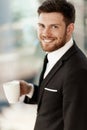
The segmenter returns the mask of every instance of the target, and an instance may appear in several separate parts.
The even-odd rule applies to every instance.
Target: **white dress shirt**
[[[44,79],[50,71],[59,59],[70,49],[73,44],[73,41],[71,37],[70,41],[69,41],[62,47],[55,51],[51,52],[49,52],[47,56],[48,60],[47,66],[46,69],[44,76]],[[32,96],[34,91],[34,87],[32,83],[31,86],[32,88],[30,93],[26,95],[30,98],[32,98]]]
[[[68,42],[62,47],[55,51],[51,52],[49,52],[47,58],[48,58],[48,62],[44,76],[44,79],[50,71],[56,63],[68,50],[69,48],[70,50],[70,48],[73,44],[73,42],[72,37],[69,42]]]

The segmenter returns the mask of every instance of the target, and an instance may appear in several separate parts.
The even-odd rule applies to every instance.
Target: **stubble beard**
[[[59,49],[65,45],[67,41],[67,37],[66,39],[67,36],[66,31],[63,37],[63,40],[61,37],[62,40],[59,42],[51,46],[52,45],[49,46],[50,43],[45,44],[47,43],[42,43],[40,40],[41,46],[41,48],[44,50],[42,51],[49,52],[55,51]],[[46,44],[45,46],[43,45]]]

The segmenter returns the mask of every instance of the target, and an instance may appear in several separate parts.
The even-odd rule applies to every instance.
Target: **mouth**
[[[50,43],[54,41],[54,39],[42,39],[44,43]]]
[[[45,40],[42,40],[46,43],[49,43],[53,41],[51,40],[43,39]]]

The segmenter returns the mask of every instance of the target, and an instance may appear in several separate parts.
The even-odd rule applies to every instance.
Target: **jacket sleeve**
[[[37,104],[38,96],[39,87],[35,85],[34,86],[34,92],[32,98],[30,98],[27,96],[25,96],[24,103],[29,104]]]
[[[71,74],[67,77],[66,77],[67,79],[64,85],[65,86],[67,87],[63,89],[63,112],[64,126],[64,130],[87,130],[87,70],[79,70],[78,72]]]

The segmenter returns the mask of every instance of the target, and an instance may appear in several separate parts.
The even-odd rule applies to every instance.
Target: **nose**
[[[43,32],[42,32],[44,36],[49,36],[51,33],[50,29],[47,27],[48,28],[44,28]]]

